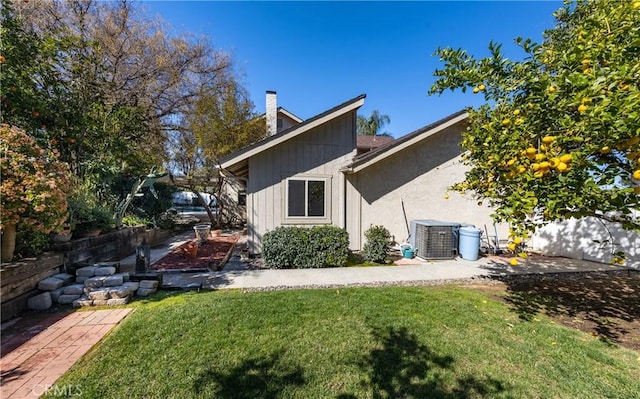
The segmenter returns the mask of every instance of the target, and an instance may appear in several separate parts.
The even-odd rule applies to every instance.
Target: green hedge
[[[366,242],[363,247],[363,255],[366,261],[377,263],[385,263],[388,256],[388,250],[391,243],[391,236],[389,231],[383,226],[371,226],[365,233]]]
[[[278,227],[274,230],[266,233],[263,238],[263,249],[262,254],[266,265],[275,268],[306,268],[341,267],[346,265],[349,254],[349,244],[348,233],[343,229],[333,226],[315,226],[311,228],[295,227]]]

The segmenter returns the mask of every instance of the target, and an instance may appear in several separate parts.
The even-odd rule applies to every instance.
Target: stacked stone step
[[[136,295],[139,296],[145,297],[153,294],[156,293],[159,285],[159,282],[155,280],[141,280],[139,283],[139,287],[136,292]]]
[[[127,304],[136,291],[139,287],[139,283],[129,281],[129,273],[116,273],[118,264],[113,264],[103,263],[76,269],[76,283],[82,287],[82,294],[71,302],[75,307],[88,306],[117,305]]]
[[[43,292],[28,299],[27,304],[28,308],[34,310],[45,310],[51,308],[54,302],[59,303],[60,297],[64,295],[63,301],[68,299],[67,295],[72,295],[69,290],[66,294],[64,286],[74,282],[74,275],[63,273],[59,273],[41,280],[38,284],[37,288]],[[66,303],[72,303],[72,301]]]
[[[159,282],[155,280],[130,281],[130,273],[116,273],[119,263],[99,263],[77,269],[75,278],[72,274],[62,273],[41,280],[38,285],[38,289],[44,292],[28,299],[28,308],[34,310],[45,310],[51,308],[54,303],[63,304],[71,304],[75,307],[89,306],[120,305],[129,303],[130,299],[135,296],[147,296],[157,292]]]

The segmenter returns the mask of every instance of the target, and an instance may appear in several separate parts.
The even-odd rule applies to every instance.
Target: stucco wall
[[[626,252],[628,258],[625,266],[640,268],[640,235],[635,232],[626,231],[618,224],[602,222],[594,218],[585,218],[581,219],[570,219],[566,221],[553,223],[541,228],[532,238],[528,244],[536,250],[548,255],[559,256],[595,261],[609,264],[613,258],[612,252],[621,251]]]
[[[458,144],[461,140],[462,125],[455,125],[447,129],[370,166],[355,174],[347,176],[352,188],[348,192],[350,200],[348,210],[360,214],[361,227],[358,231],[356,218],[348,218],[352,249],[360,249],[364,243],[364,232],[370,225],[384,225],[391,233],[397,242],[403,242],[408,238],[408,234],[402,207],[403,201],[408,221],[419,219],[428,219],[474,225],[483,230],[486,224],[490,235],[494,236],[491,209],[484,204],[479,206],[476,200],[448,190],[454,183],[463,181],[466,168],[461,162],[461,149]],[[498,226],[499,239],[507,239],[508,228],[505,224]],[[359,191],[360,199],[355,198]]]

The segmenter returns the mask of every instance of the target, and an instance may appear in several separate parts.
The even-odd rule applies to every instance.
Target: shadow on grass
[[[444,356],[439,355],[420,342],[417,336],[404,327],[400,328],[388,327],[384,329],[378,329],[373,331],[374,338],[378,341],[377,347],[368,354],[359,365],[361,369],[367,373],[368,379],[362,383],[365,389],[372,392],[374,398],[458,398],[481,397],[488,395],[493,395],[505,391],[504,383],[491,378],[459,377],[450,381],[445,380],[442,371],[455,368],[455,361],[453,357],[448,355]],[[358,397],[351,394],[340,394],[337,399],[349,399]]]
[[[217,398],[244,399],[263,398],[268,399],[281,397],[288,386],[301,386],[305,384],[304,371],[301,367],[290,364],[282,359],[283,351],[279,351],[264,357],[258,357],[245,360],[239,365],[228,370],[207,370],[198,377],[194,383],[194,390],[199,394],[209,394]]]
[[[531,321],[536,314],[543,313],[555,318],[574,318],[590,323],[593,330],[604,339],[616,342],[624,335],[638,333],[630,330],[640,321],[640,273],[630,272],[626,274],[612,275],[604,273],[577,274],[573,276],[538,276],[526,279],[503,279],[507,286],[507,295],[505,299],[514,309],[522,320]]]

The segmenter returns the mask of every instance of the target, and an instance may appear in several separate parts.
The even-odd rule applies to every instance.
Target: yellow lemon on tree
[[[512,251],[515,251],[516,249],[516,244],[514,243],[509,243],[508,245],[508,249]]]
[[[518,169],[518,173],[524,173],[526,170],[527,169],[523,166],[519,166]]]
[[[523,240],[519,237],[515,237],[513,240],[513,241],[516,245],[521,243],[522,241]]]
[[[509,263],[513,266],[517,266],[519,263],[517,259],[516,258],[512,258]]]
[[[582,104],[578,107],[578,111],[581,113],[582,113],[586,112],[588,108],[587,105],[583,104]]]
[[[637,180],[640,180],[640,168],[639,170],[635,170],[633,173],[633,178]]]
[[[530,147],[526,149],[526,154],[529,155],[534,155],[538,152],[537,151],[535,148],[531,147]]]
[[[604,154],[609,154],[611,152],[611,148],[608,146],[603,146],[600,150],[601,153]]]
[[[484,84],[482,84],[478,86],[478,89],[481,91],[485,90],[485,88],[486,88]]]
[[[531,163],[531,168],[534,172],[539,170],[540,168],[540,164],[538,163],[533,163],[532,165]]]
[[[506,118],[508,119],[504,119],[501,124],[505,127],[510,125],[511,122],[510,119]]]
[[[629,146],[632,146],[639,143],[640,141],[640,136],[635,136],[625,141],[625,144]]]
[[[542,161],[544,162],[540,162],[540,169],[549,169],[550,165],[550,163],[546,161]]]
[[[517,109],[513,111],[513,115],[517,116],[520,115],[521,111],[518,109]]]
[[[565,163],[565,164],[570,162],[572,159],[572,155],[570,154],[564,154],[559,158],[560,162]]]
[[[535,178],[542,178],[544,176],[544,172],[543,172],[540,170],[539,170],[535,172],[534,175]]]
[[[511,159],[507,162],[507,166],[512,166],[516,161],[516,159]]]
[[[551,168],[556,168],[560,162],[560,159],[556,157],[549,159],[549,164]]]
[[[476,94],[480,91],[478,87],[476,87],[473,89],[473,93]]]
[[[557,91],[557,88],[555,86],[551,86],[548,88],[548,92],[551,93],[553,93]]]
[[[547,158],[546,157],[544,154],[539,154],[535,155],[536,162],[537,161],[542,161]]]
[[[554,136],[546,136],[542,138],[542,142],[545,144],[550,144],[556,140],[556,137]]]
[[[560,162],[556,167],[556,168],[559,172],[563,172],[567,170],[568,169],[568,165],[566,163]]]

